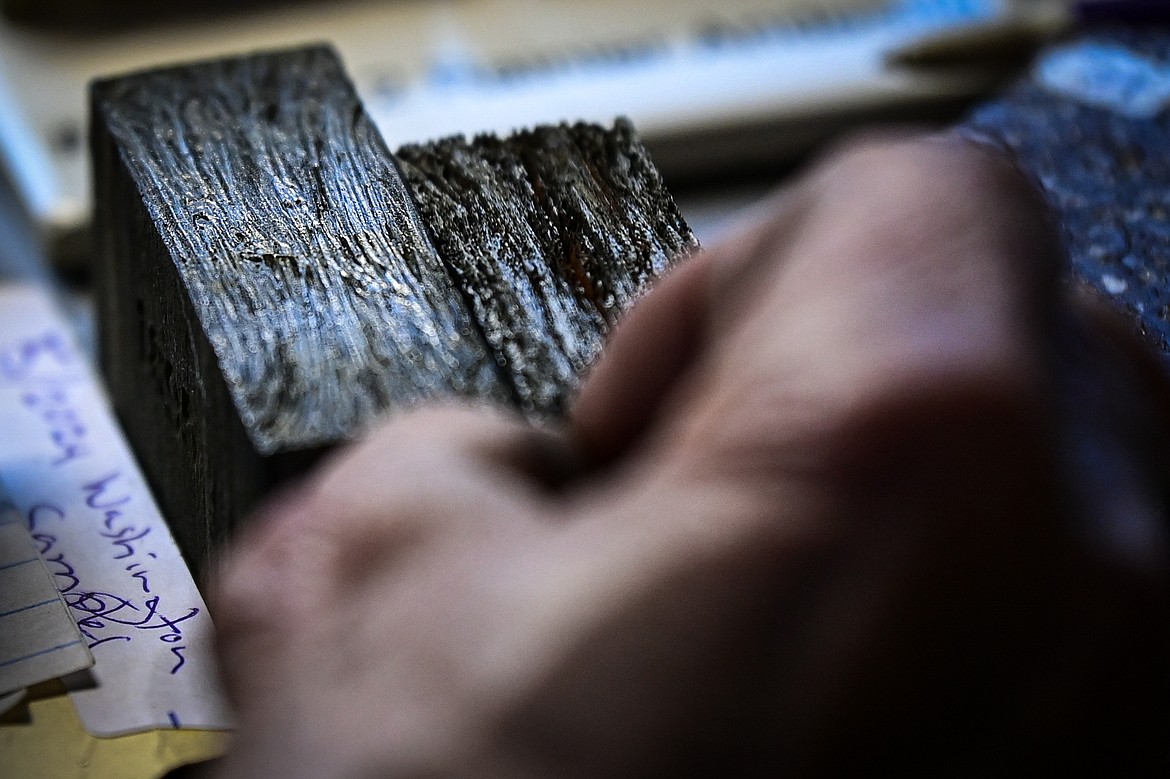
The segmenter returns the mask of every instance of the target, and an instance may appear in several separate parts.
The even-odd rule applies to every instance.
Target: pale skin
[[[1165,518],[1169,395],[1159,371],[1123,327],[1058,281],[1060,249],[1039,198],[1010,164],[991,151],[949,138],[873,138],[844,145],[801,176],[730,240],[686,260],[620,322],[563,427],[539,429],[499,410],[448,406],[398,415],[337,456],[258,515],[230,552],[214,596],[225,678],[239,717],[238,736],[218,770],[223,777],[809,775],[883,766],[984,774],[1033,766],[1145,766],[1166,706],[1168,555]]]

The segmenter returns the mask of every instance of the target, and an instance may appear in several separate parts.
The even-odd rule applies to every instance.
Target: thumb
[[[715,308],[738,310],[736,303],[748,294],[758,274],[751,272],[761,257],[770,258],[788,244],[799,225],[805,203],[800,187],[788,186],[743,215],[734,236],[713,249],[693,254],[676,266],[624,316],[578,394],[570,418],[570,432],[582,452],[596,464],[605,464],[619,457],[654,426],[665,406],[710,341],[721,317]]]
[[[650,424],[671,389],[693,360],[702,341],[708,314],[707,292],[711,265],[706,254],[697,254],[685,260],[664,277],[619,323],[606,349],[579,392],[570,419],[571,434],[587,457],[597,463],[606,463],[620,456]]]

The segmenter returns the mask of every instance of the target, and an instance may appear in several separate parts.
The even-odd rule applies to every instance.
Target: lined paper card
[[[80,631],[25,526],[23,517],[7,496],[4,486],[0,481],[0,695],[90,667],[93,659]]]
[[[223,729],[231,724],[216,676],[212,625],[207,608],[148,489],[92,370],[77,349],[69,329],[44,290],[28,285],[0,284],[0,467],[24,525],[32,537],[95,662],[90,672],[97,684],[70,691],[70,698],[85,728],[94,735],[110,736],[161,728]]]

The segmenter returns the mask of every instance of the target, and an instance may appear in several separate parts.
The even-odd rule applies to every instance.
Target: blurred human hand
[[[1039,766],[1143,768],[1163,752],[1168,701],[1167,390],[1159,368],[1110,318],[1059,282],[1060,248],[1039,199],[1019,174],[994,152],[952,139],[884,138],[848,144],[802,175],[732,239],[683,263],[627,315],[582,390],[566,429],[538,429],[498,411],[450,406],[400,415],[334,459],[246,527],[221,575],[215,602],[224,669],[240,728],[222,776],[590,776],[827,774],[882,767],[974,775]]]

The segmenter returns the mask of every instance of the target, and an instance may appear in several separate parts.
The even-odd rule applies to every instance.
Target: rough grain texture
[[[1051,90],[1030,74],[1000,99],[976,109],[963,125],[966,130],[1003,147],[1036,182],[1045,195],[1064,234],[1071,274],[1130,312],[1136,322],[1170,367],[1170,111],[1165,108],[1152,116],[1139,117],[1084,102]],[[1170,29],[1117,28],[1081,37],[1079,43],[1127,49],[1136,62],[1146,61],[1163,70],[1170,67]],[[1149,87],[1137,79],[1127,84],[1115,73],[1111,87],[1122,91]]]
[[[386,150],[331,50],[321,47],[208,62],[126,76],[94,85],[92,134],[101,268],[97,274],[101,352],[114,403],[185,552],[200,569],[234,524],[274,483],[312,461],[320,451],[361,431],[379,413],[430,398],[460,396],[516,405],[535,417],[559,414],[616,315],[643,291],[651,278],[696,243],[628,125],[542,128],[507,139],[448,140],[406,149],[398,160]]]
[[[464,293],[500,365],[507,371],[522,409],[552,416],[562,412],[578,377],[597,354],[609,325],[671,261],[696,244],[628,122],[619,121],[612,132],[590,125],[543,127],[502,139],[484,135],[469,143],[460,137],[399,149],[398,157],[435,244]]]
[[[102,118],[194,305],[245,427],[260,454],[330,443],[367,423],[381,408],[439,394],[489,395],[500,391],[497,373],[484,360],[484,346],[435,254],[387,151],[336,61],[326,49],[312,49],[278,57],[260,56],[155,72],[99,86]]]

